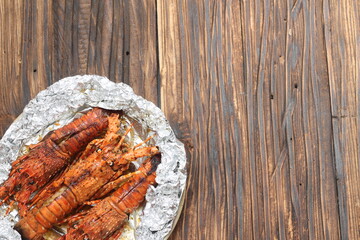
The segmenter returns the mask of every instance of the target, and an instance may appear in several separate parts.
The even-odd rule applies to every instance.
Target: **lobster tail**
[[[44,231],[44,227],[41,225],[40,224],[36,225],[30,225],[30,222],[25,222],[21,223],[22,221],[21,219],[14,227],[14,229],[20,233],[23,239],[27,240],[28,239],[30,240],[43,239],[42,236],[37,235],[37,231],[38,232]],[[20,223],[22,224],[19,224]]]
[[[23,218],[15,225],[15,229],[20,232],[22,236],[26,237],[29,239],[41,239],[42,234],[46,232],[50,228],[60,220],[64,218],[68,214],[75,208],[78,206],[78,203],[75,196],[69,188],[64,188],[59,190],[62,192],[61,196],[54,199],[49,199],[47,205],[40,208],[34,208]]]

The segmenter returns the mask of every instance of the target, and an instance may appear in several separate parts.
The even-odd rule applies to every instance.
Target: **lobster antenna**
[[[132,149],[134,149],[142,145],[152,139],[155,135],[155,134],[151,136],[147,138],[147,139],[140,143],[134,146]]]
[[[129,133],[132,128],[134,124],[132,122],[129,127],[126,131],[124,135],[122,137],[117,145],[114,149],[116,151],[118,150],[123,143],[127,134]]]

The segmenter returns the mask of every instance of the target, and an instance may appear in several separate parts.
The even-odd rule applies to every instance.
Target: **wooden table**
[[[25,105],[40,91],[63,77],[79,74],[101,74],[116,82],[124,82],[132,86],[137,93],[161,107],[178,137],[185,143],[188,154],[188,179],[186,200],[183,213],[170,239],[360,239],[360,147],[360,1],[356,0],[278,0],[205,1],[197,0],[136,0],[100,1],[92,0],[22,1],[2,0],[0,4],[0,136],[22,111]]]

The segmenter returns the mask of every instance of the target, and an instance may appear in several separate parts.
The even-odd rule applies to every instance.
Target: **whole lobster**
[[[30,147],[30,152],[22,156],[12,163],[12,167],[8,179],[0,186],[0,199],[4,199],[3,203],[12,196],[19,204],[19,208],[24,207],[29,201],[31,194],[40,189],[62,170],[71,163],[74,157],[91,141],[106,129],[108,125],[107,115],[107,111],[99,108],[95,108],[86,114],[61,128],[51,132],[39,143]]]
[[[155,183],[156,169],[161,160],[160,155],[157,155],[152,157],[150,161],[145,162],[137,171],[133,173],[129,181],[124,184],[109,196],[102,200],[94,207],[87,212],[85,216],[81,217],[76,224],[69,228],[67,234],[57,240],[74,240],[87,239],[91,240],[106,239],[112,238],[115,239],[121,234],[121,227],[127,220],[129,214],[141,204],[144,200],[147,190],[150,185]]]
[[[108,117],[109,125],[108,130],[104,138],[94,140],[84,152],[82,156],[61,176],[49,185],[40,193],[35,198],[32,209],[16,224],[15,228],[27,239],[42,239],[42,235],[50,228],[64,219],[69,214],[75,210],[86,201],[91,200],[95,194],[99,194],[99,190],[105,193],[111,186],[111,181],[116,181],[118,177],[128,169],[131,162],[140,157],[151,156],[160,152],[156,147],[146,147],[138,149],[133,149],[139,145],[127,151],[122,147],[125,136],[129,131],[130,127],[127,131],[124,136],[120,137],[118,133],[120,122],[118,114],[112,114]],[[96,151],[92,151],[96,145]]]

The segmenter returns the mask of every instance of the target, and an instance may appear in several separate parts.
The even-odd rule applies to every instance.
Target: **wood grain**
[[[155,1],[135,0],[99,0],[14,1],[0,1],[0,136],[22,111],[27,102],[40,91],[63,77],[79,74],[97,74],[106,76],[116,82],[125,82],[132,86],[136,93],[152,101],[162,108],[177,136],[186,146],[189,160],[187,194],[183,213],[170,239],[360,239],[360,190],[357,184],[360,172],[360,60],[360,1],[312,0],[307,1],[293,0],[216,1],[212,0],[159,0]]]
[[[0,84],[1,89],[0,92],[1,101],[0,110],[0,134],[2,135],[4,131],[21,112],[23,107],[27,101],[26,97],[28,89],[27,85],[24,87],[20,77],[22,70],[21,66],[22,60],[23,41],[22,37],[23,27],[23,23],[20,19],[24,19],[24,6],[18,3],[21,1],[8,1],[0,3],[0,32],[1,30],[0,39]]]

